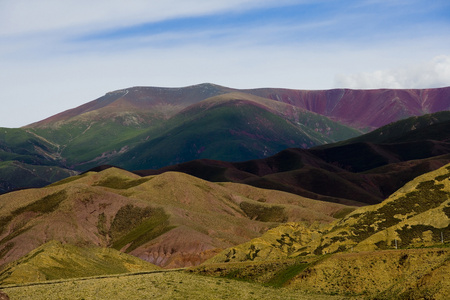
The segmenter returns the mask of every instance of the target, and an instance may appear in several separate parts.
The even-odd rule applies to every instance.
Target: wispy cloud
[[[428,87],[448,85],[448,61],[450,45],[450,3],[445,0],[428,1],[422,0],[401,1],[349,0],[342,1],[326,0],[177,0],[156,1],[136,0],[126,2],[117,0],[65,0],[1,0],[0,5],[0,78],[2,93],[0,97],[8,106],[0,111],[0,126],[18,126],[33,122],[96,98],[108,91],[137,85],[182,86],[204,82],[210,82],[240,88],[269,86],[308,89],[323,89],[338,86],[359,88],[392,87]]]

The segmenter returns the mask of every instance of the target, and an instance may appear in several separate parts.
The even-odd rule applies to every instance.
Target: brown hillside
[[[329,223],[334,220],[334,216],[348,212],[348,207],[339,204],[321,203],[291,194],[231,184],[212,183],[181,173],[169,172],[156,176],[141,177],[123,170],[111,168],[98,173],[88,173],[70,178],[41,189],[32,189],[14,192],[0,196],[0,262],[4,264],[17,259],[49,241],[54,240],[79,246],[89,245],[114,248],[141,258],[155,264],[166,267],[176,267],[196,265],[209,258],[222,249],[248,241],[280,223],[296,221]]]

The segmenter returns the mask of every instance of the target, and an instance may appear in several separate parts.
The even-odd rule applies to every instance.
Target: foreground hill
[[[125,254],[114,249],[94,247],[82,248],[76,246],[55,241],[51,241],[34,250],[25,256],[3,267],[0,273],[0,285],[15,284],[70,278],[117,274],[144,271],[159,270],[160,268],[135,257],[130,255]]]
[[[181,271],[169,271],[144,274],[132,274],[94,278],[88,278],[65,280],[54,282],[46,282],[42,284],[34,284],[18,286],[8,286],[1,288],[13,299],[24,299],[47,300],[50,295],[63,299],[99,299],[103,300],[118,299],[140,300],[145,299],[270,299],[284,300],[289,299],[320,300],[337,300],[343,297],[335,296],[311,294],[307,294],[291,289],[282,289],[263,286],[253,283],[220,278],[219,279],[191,274]]]
[[[410,248],[437,245],[449,241],[450,235],[450,164],[437,170],[418,177],[404,186],[380,204],[358,208],[343,218],[330,224],[328,228],[319,228],[308,225],[295,223],[282,225],[270,230],[260,237],[239,246],[228,249],[215,256],[208,262],[226,262],[298,257],[312,254],[316,255],[347,251],[369,251],[398,248]]]
[[[450,292],[450,284],[447,279],[450,269],[450,250],[448,249],[450,233],[450,164],[437,170],[418,177],[404,186],[382,203],[357,209],[343,218],[328,225],[314,226],[297,223],[284,224],[268,231],[260,237],[243,244],[225,250],[198,267],[192,268],[191,272],[221,277],[241,279],[296,289],[305,292],[346,295],[351,296],[363,295],[375,299],[447,299]]]
[[[191,273],[213,276],[219,280],[225,278],[251,282],[278,287],[281,293],[287,290],[292,290],[300,294],[313,295],[317,297],[328,295],[338,295],[344,299],[408,299],[439,299],[446,300],[450,292],[450,284],[448,280],[450,250],[446,248],[427,248],[419,249],[386,250],[366,252],[353,252],[307,257],[299,259],[282,259],[233,263],[219,263],[205,264],[189,269]]]
[[[316,201],[287,193],[266,190],[230,183],[220,184],[212,183],[181,173],[169,172],[155,176],[141,177],[120,169],[110,168],[99,173],[92,172],[66,179],[47,187],[13,192],[0,196],[0,264],[10,263],[49,241],[54,240],[79,246],[94,246],[114,248],[163,267],[178,267],[196,265],[211,257],[222,249],[245,242],[260,235],[264,231],[281,223],[296,221],[328,223],[349,212],[349,208],[342,205]]]
[[[417,177],[380,204],[359,208],[348,214],[342,209],[332,213],[346,215],[330,224],[309,221],[291,222],[274,227],[259,237],[224,250],[199,266],[187,269],[188,274],[178,271],[155,273],[118,275],[113,277],[51,282],[46,283],[45,293],[52,292],[64,298],[76,283],[80,297],[88,297],[95,291],[97,299],[111,295],[123,295],[130,299],[161,296],[161,289],[171,297],[204,297],[208,300],[213,292],[215,298],[252,298],[270,297],[276,299],[304,298],[325,299],[330,295],[374,299],[446,299],[450,291],[448,279],[450,252],[448,248],[450,232],[450,163],[440,169]],[[230,196],[226,206],[213,205],[213,200],[220,196],[209,190],[211,197],[205,206],[206,199],[196,192],[196,199],[203,199],[200,204],[190,197],[189,176],[173,177],[174,173],[142,178],[124,171],[110,168],[98,173],[89,173],[60,182],[52,188],[83,183],[106,191],[120,190],[119,195],[146,202],[149,198],[142,198],[141,193],[150,194],[150,183],[165,191],[162,195],[154,190],[155,203],[165,203],[164,209],[169,217],[165,226],[172,226],[173,212],[177,212],[177,222],[182,222],[183,216],[189,215],[195,218],[198,230],[206,220],[196,213],[201,205],[205,214],[215,215],[213,223],[208,225],[209,234],[214,238],[214,223],[222,223],[221,234],[222,240],[230,230],[240,233],[231,227],[225,226],[215,212],[223,210],[235,201],[247,204],[238,205],[248,217],[259,219],[278,218],[282,215],[274,206],[283,207],[282,202],[287,201],[293,206],[295,199],[282,197],[274,190],[274,198],[268,197],[264,189],[253,195],[251,187],[229,183],[216,185],[196,179],[190,182],[204,191],[212,187],[232,189],[236,194]],[[129,218],[122,219],[125,214],[119,210],[114,217],[100,217],[97,222],[98,233],[108,231],[114,245],[118,236],[123,251],[128,252],[129,248],[142,241],[142,224],[120,237],[116,232],[124,232],[125,223],[134,220]],[[9,265],[19,268],[35,261],[39,266],[41,252],[45,258],[46,248],[62,248],[60,243],[52,242]],[[3,290],[12,296],[37,295],[44,293],[42,285],[5,286]],[[63,265],[66,252],[86,251],[86,258],[91,255],[88,249],[67,245],[57,261]],[[183,186],[184,192],[180,193],[161,181],[162,175],[171,175],[170,179]],[[248,197],[256,197],[260,203],[271,204],[273,209],[252,207]],[[79,192],[77,196],[84,204],[95,203],[95,198]],[[39,202],[18,210],[13,213],[35,211],[43,204]],[[89,206],[82,219],[89,222],[90,216],[99,213]],[[172,240],[181,238],[163,234],[157,237]],[[147,218],[145,227],[153,231],[154,225]],[[296,206],[308,206],[309,200],[302,199]],[[180,200],[191,207],[189,211],[178,205]],[[114,210],[103,198],[101,207]],[[314,201],[316,211],[323,211],[319,201]],[[99,286],[116,286],[99,293]],[[244,223],[244,228],[248,230],[257,223]],[[113,231],[107,229],[107,220],[112,220]],[[173,255],[178,255],[165,245],[160,245]],[[200,277],[191,273],[214,276],[215,278]],[[229,209],[227,220],[235,220]],[[209,206],[215,207],[207,212],[203,209]],[[328,213],[333,205],[326,203]],[[167,190],[176,198],[167,197]],[[190,239],[198,240],[198,236],[191,235]],[[78,240],[80,244],[87,245],[86,241]],[[63,201],[59,206],[69,207]],[[266,286],[277,287],[276,291]],[[40,189],[42,195],[46,189]],[[173,232],[177,227],[166,232]]]

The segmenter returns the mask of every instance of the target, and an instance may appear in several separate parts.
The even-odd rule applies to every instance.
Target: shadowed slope
[[[407,182],[424,173],[434,170],[450,162],[450,133],[448,129],[447,112],[443,112],[436,115],[428,115],[423,117],[410,119],[389,125],[378,130],[375,136],[371,133],[359,138],[362,142],[348,143],[342,143],[310,149],[287,149],[265,159],[255,160],[233,163],[209,160],[196,160],[167,167],[157,170],[146,170],[134,171],[140,175],[159,174],[168,171],[177,171],[193,175],[206,180],[215,181],[227,181],[243,183],[263,188],[281,190],[311,198],[340,203],[367,204],[374,204],[380,202]],[[383,131],[389,140],[394,139],[405,142],[387,144],[378,144],[366,141],[372,138],[376,139]],[[404,130],[405,124],[417,124],[416,129]],[[429,124],[430,120],[432,124],[419,126],[418,124]],[[398,133],[392,128],[400,128]]]

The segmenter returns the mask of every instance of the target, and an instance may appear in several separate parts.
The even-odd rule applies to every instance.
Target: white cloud
[[[378,70],[371,72],[362,72],[354,74],[339,74],[335,76],[335,86],[359,89],[376,88],[426,88],[450,86],[450,55],[440,55],[427,62],[383,70]]]

